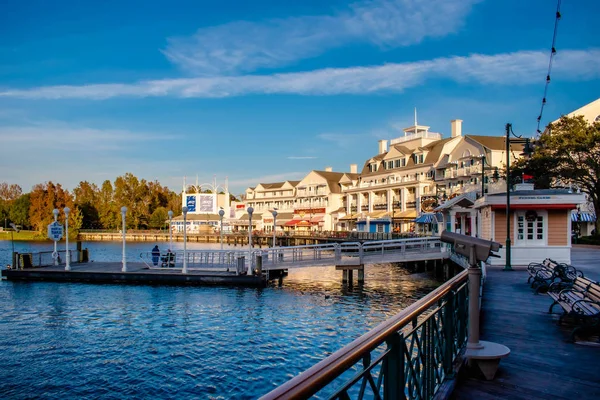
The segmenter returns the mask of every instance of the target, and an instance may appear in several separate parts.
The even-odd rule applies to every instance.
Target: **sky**
[[[60,2],[7,0],[0,5],[0,180],[18,184],[27,192],[34,184],[53,180],[72,190],[83,180],[98,184],[129,172],[180,191],[184,175],[189,183],[228,182],[231,193],[238,194],[255,184],[300,179],[313,169],[348,172],[351,164],[361,165],[378,152],[378,140],[403,136],[402,129],[413,124],[415,107],[419,123],[448,138],[451,119],[463,119],[463,134],[503,135],[506,122],[512,123],[515,134],[535,135],[546,79],[557,4],[555,0],[305,0],[301,1],[241,0],[162,2],[147,0],[88,2],[65,0]],[[595,0],[563,0],[555,55],[542,126],[600,97],[600,2]]]

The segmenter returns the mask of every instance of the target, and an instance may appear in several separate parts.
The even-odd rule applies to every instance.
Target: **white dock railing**
[[[257,257],[262,257],[262,271],[285,269],[299,267],[331,265],[360,265],[378,263],[412,261],[433,258],[438,254],[440,258],[446,253],[447,249],[436,236],[426,238],[402,239],[361,242],[348,242],[271,248],[246,250],[195,250],[186,252],[188,270],[218,271],[243,274],[254,270],[257,264]],[[176,270],[181,270],[183,266],[184,251],[176,251],[169,253],[162,253],[157,256],[150,252],[140,253],[140,259],[151,269],[172,268]]]

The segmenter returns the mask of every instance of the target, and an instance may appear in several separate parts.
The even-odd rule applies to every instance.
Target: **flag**
[[[534,176],[526,174],[522,174],[522,179],[523,183],[524,183],[529,180],[531,180],[535,177]]]

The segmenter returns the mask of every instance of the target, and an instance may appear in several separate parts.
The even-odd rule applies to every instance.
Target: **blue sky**
[[[549,0],[376,0],[231,1],[158,2],[146,1],[85,2],[10,1],[0,5],[0,181],[20,184],[26,192],[36,183],[52,180],[73,189],[81,179],[99,183],[127,172],[179,189],[183,176],[203,182],[228,178],[231,192],[238,193],[258,183],[302,178],[310,170],[331,166],[337,171],[348,171],[351,163],[361,164],[377,152],[377,140],[398,137],[401,129],[412,124],[414,107],[418,108],[419,122],[448,137],[451,119],[462,118],[464,134],[502,135],[505,122],[512,122],[515,132],[530,136],[535,133],[548,63],[557,2]],[[543,124],[600,97],[600,1],[562,0],[555,61]]]

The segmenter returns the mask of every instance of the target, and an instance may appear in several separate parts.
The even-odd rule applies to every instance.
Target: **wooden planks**
[[[473,377],[473,372],[466,369],[462,370],[455,390],[451,398],[456,399],[572,399],[583,400],[600,398],[600,345],[596,347],[568,343],[572,326],[557,326],[558,315],[551,315],[546,312],[552,301],[547,295],[534,295],[526,282],[528,274],[525,270],[505,271],[498,269],[488,269],[482,304],[481,329],[481,339],[504,344],[512,350],[510,356],[502,360],[495,381],[489,381]],[[572,249],[573,265],[596,281],[600,276],[600,249]]]

